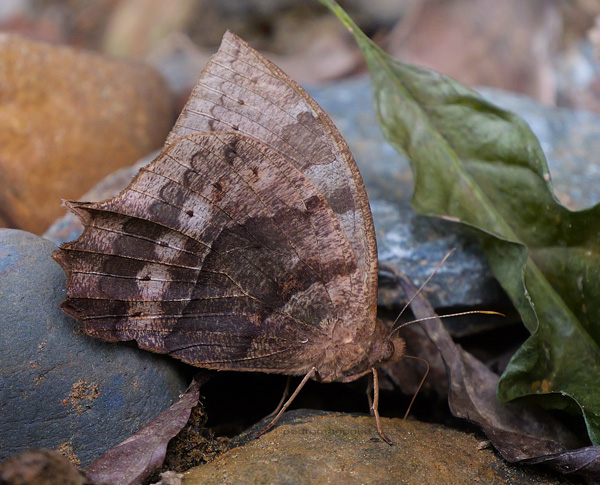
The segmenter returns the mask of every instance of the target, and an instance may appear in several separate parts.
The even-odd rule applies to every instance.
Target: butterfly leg
[[[373,377],[372,374],[369,378],[367,387],[366,392],[370,414],[372,416],[374,416],[373,407],[373,399],[372,395],[374,390],[373,383]],[[371,370],[368,372],[372,372]]]
[[[390,445],[393,445],[393,443],[385,434],[382,427],[378,410],[379,398],[379,388],[378,371],[374,366],[372,369],[373,381],[373,399],[371,409],[372,413],[375,417],[376,422],[377,430],[379,434],[384,441]]]
[[[285,388],[281,399],[274,411],[267,415],[264,419],[267,419],[272,418],[278,414],[282,408],[287,399],[289,395],[291,379],[291,376],[288,376],[287,379]]]
[[[256,435],[256,439],[263,435],[270,430],[274,426],[281,416],[287,409],[291,404],[296,397],[309,379],[319,374],[314,366],[305,376],[294,392],[291,396],[279,411],[273,420],[263,429]]]

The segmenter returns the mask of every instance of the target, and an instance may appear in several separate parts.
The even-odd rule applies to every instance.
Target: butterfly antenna
[[[470,310],[472,311],[467,311],[449,314],[441,315],[436,315],[417,319],[406,322],[400,325],[396,328],[394,328],[393,333],[400,329],[410,324],[421,322],[429,320],[461,316],[472,314],[482,314],[495,315],[499,316],[506,317],[506,315],[502,313],[494,311],[484,310]]]
[[[419,384],[419,385],[412,398],[407,409],[403,419],[406,420],[414,403],[416,398],[422,387],[427,377],[430,370],[430,366],[427,360],[416,356],[404,355],[403,357],[412,359],[420,361],[426,364],[427,368],[425,373]]]
[[[456,249],[454,247],[446,254],[442,260],[438,263],[433,271],[408,301],[399,313],[392,325],[390,333],[390,336],[405,325],[405,324],[396,327],[397,322],[412,302],[428,283],[431,279],[437,272],[440,268]]]

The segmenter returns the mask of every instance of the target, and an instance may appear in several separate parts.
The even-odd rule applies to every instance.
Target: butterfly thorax
[[[374,367],[379,367],[382,363],[396,361],[403,356],[405,345],[404,340],[395,334],[391,336],[388,328],[378,319],[370,339],[360,338],[356,335],[352,335],[343,328],[333,334],[330,345],[326,350],[322,360],[316,367],[322,382],[351,382],[366,374]]]

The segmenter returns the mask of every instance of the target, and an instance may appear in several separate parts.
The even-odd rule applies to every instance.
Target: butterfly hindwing
[[[191,134],[175,141],[116,198],[100,203],[72,203],[72,208],[82,217],[86,228],[79,240],[64,245],[57,258],[69,273],[69,297],[62,307],[85,323],[87,333],[109,340],[135,340],[144,348],[166,353],[203,367],[291,373],[303,373],[318,356],[322,342],[328,338],[332,322],[350,318],[365,307],[361,276],[352,249],[334,212],[312,182],[274,150],[252,138],[236,133]]]

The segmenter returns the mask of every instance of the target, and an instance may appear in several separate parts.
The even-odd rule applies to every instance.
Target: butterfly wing
[[[88,333],[106,340],[136,340],[140,346],[204,367],[303,374],[323,358],[334,332],[343,328],[344,341],[371,335],[375,324],[376,300],[376,247],[371,214],[360,174],[344,140],[325,113],[302,89],[275,66],[233,34],[227,33],[219,50],[204,71],[158,159],[142,171],[120,196],[102,203],[68,203],[84,222],[85,231],[77,241],[63,245],[55,256],[69,276],[68,297],[62,307],[83,322]]]

